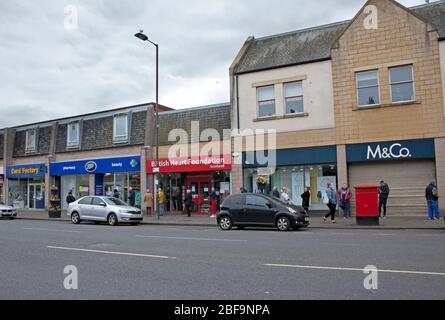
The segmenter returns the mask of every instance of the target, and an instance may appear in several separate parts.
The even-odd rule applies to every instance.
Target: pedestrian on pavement
[[[216,192],[215,188],[213,188],[211,189],[210,198],[210,207],[211,217],[216,217],[217,209],[218,196]]]
[[[76,200],[72,193],[72,191],[69,191],[69,192],[66,198],[66,201],[68,205],[71,203],[75,202]]]
[[[153,195],[150,191],[148,188],[145,194],[143,199],[144,207],[146,208],[146,212],[147,216],[152,216],[152,211]]]
[[[159,212],[159,216],[163,216],[164,214],[165,199],[165,195],[162,188],[159,188],[158,190],[158,194]]]
[[[307,214],[309,214],[309,210],[311,194],[311,188],[306,186],[304,190],[304,193],[301,194],[302,202],[302,206],[304,210],[305,210]]]
[[[428,214],[429,220],[440,220],[440,212],[438,203],[438,199],[439,199],[437,186],[435,182],[433,180],[427,187],[425,191],[425,196],[427,201],[428,207]]]
[[[192,195],[191,190],[187,190],[187,192],[184,201],[184,205],[187,216],[190,217],[191,215],[191,210],[190,210],[192,203]]]
[[[332,184],[331,182],[328,182],[326,186],[325,195],[326,193],[327,201],[327,205],[329,209],[329,213],[324,217],[323,216],[323,221],[326,222],[328,217],[330,216],[331,217],[331,221],[332,223],[336,223],[335,216],[337,204],[337,192],[333,189]]]
[[[240,193],[247,193],[247,191],[244,187],[240,187]]]
[[[279,192],[277,187],[275,187],[277,186],[273,187],[272,196],[276,198],[280,199],[280,192]]]
[[[288,204],[290,200],[290,198],[288,194],[288,191],[286,187],[283,187],[282,190],[280,199],[284,202]]]
[[[350,217],[350,211],[352,194],[351,190],[348,186],[347,184],[343,184],[343,186],[339,189],[338,194],[339,203],[339,207],[343,210],[344,216],[346,219]]]
[[[387,212],[387,203],[390,191],[390,189],[387,183],[386,184],[383,180],[380,182],[380,186],[378,191],[379,195],[379,217],[382,218],[382,207],[383,209],[383,218],[386,218]]]
[[[120,195],[117,189],[114,189],[113,193],[113,197],[117,199],[120,199]]]
[[[179,188],[177,187],[173,187],[172,196],[173,205],[174,211],[179,211]]]
[[[129,206],[130,206],[134,207],[135,203],[135,193],[132,187],[130,187],[129,190],[128,198]]]

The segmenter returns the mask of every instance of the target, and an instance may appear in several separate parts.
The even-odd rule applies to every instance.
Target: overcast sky
[[[229,101],[229,85],[228,68],[249,34],[260,37],[343,20],[351,19],[366,0],[319,0],[315,1],[291,0],[130,0],[70,0],[0,0],[0,128],[147,102],[155,101],[155,49],[132,35],[142,28],[149,37],[160,45],[160,103],[177,109]],[[76,6],[78,14],[78,29],[66,29],[64,22],[72,22],[69,5]],[[400,0],[403,5],[410,6],[422,4],[424,0]]]

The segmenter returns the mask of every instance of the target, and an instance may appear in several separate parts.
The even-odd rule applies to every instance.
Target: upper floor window
[[[115,141],[121,142],[129,140],[128,139],[128,115],[116,115],[114,118],[113,139]]]
[[[70,147],[75,147],[79,146],[80,142],[79,123],[80,122],[76,122],[68,124],[67,135],[67,146]]]
[[[415,95],[413,73],[413,65],[402,66],[389,68],[390,82],[391,96],[391,100],[393,103],[398,102],[411,101],[415,100]]]
[[[274,86],[268,86],[266,87],[260,87],[257,89],[258,109],[258,116],[261,117],[274,116],[276,112],[275,103],[275,91]]]
[[[35,129],[30,129],[26,131],[26,152],[31,152],[36,151],[36,140],[37,130]]]
[[[379,83],[378,70],[370,70],[372,71],[356,72],[356,81],[358,104],[360,106],[369,106],[376,105],[380,104]]]
[[[287,83],[284,86],[285,106],[286,110],[286,114],[304,113],[303,94],[303,88],[302,81],[295,82]]]

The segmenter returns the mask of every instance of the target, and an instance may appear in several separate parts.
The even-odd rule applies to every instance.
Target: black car
[[[217,220],[218,224],[222,230],[230,230],[234,226],[241,228],[248,226],[274,227],[281,231],[286,231],[291,228],[298,229],[309,226],[309,218],[303,208],[292,204],[288,204],[276,198],[267,195],[259,194],[252,194],[246,193],[244,194],[238,194],[230,196],[222,203],[220,211],[217,216]]]

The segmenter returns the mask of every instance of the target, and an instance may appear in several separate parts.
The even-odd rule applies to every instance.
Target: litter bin
[[[371,185],[367,185],[363,186],[355,186],[356,194],[356,223],[359,225],[379,225],[378,202],[378,192],[379,186]]]

